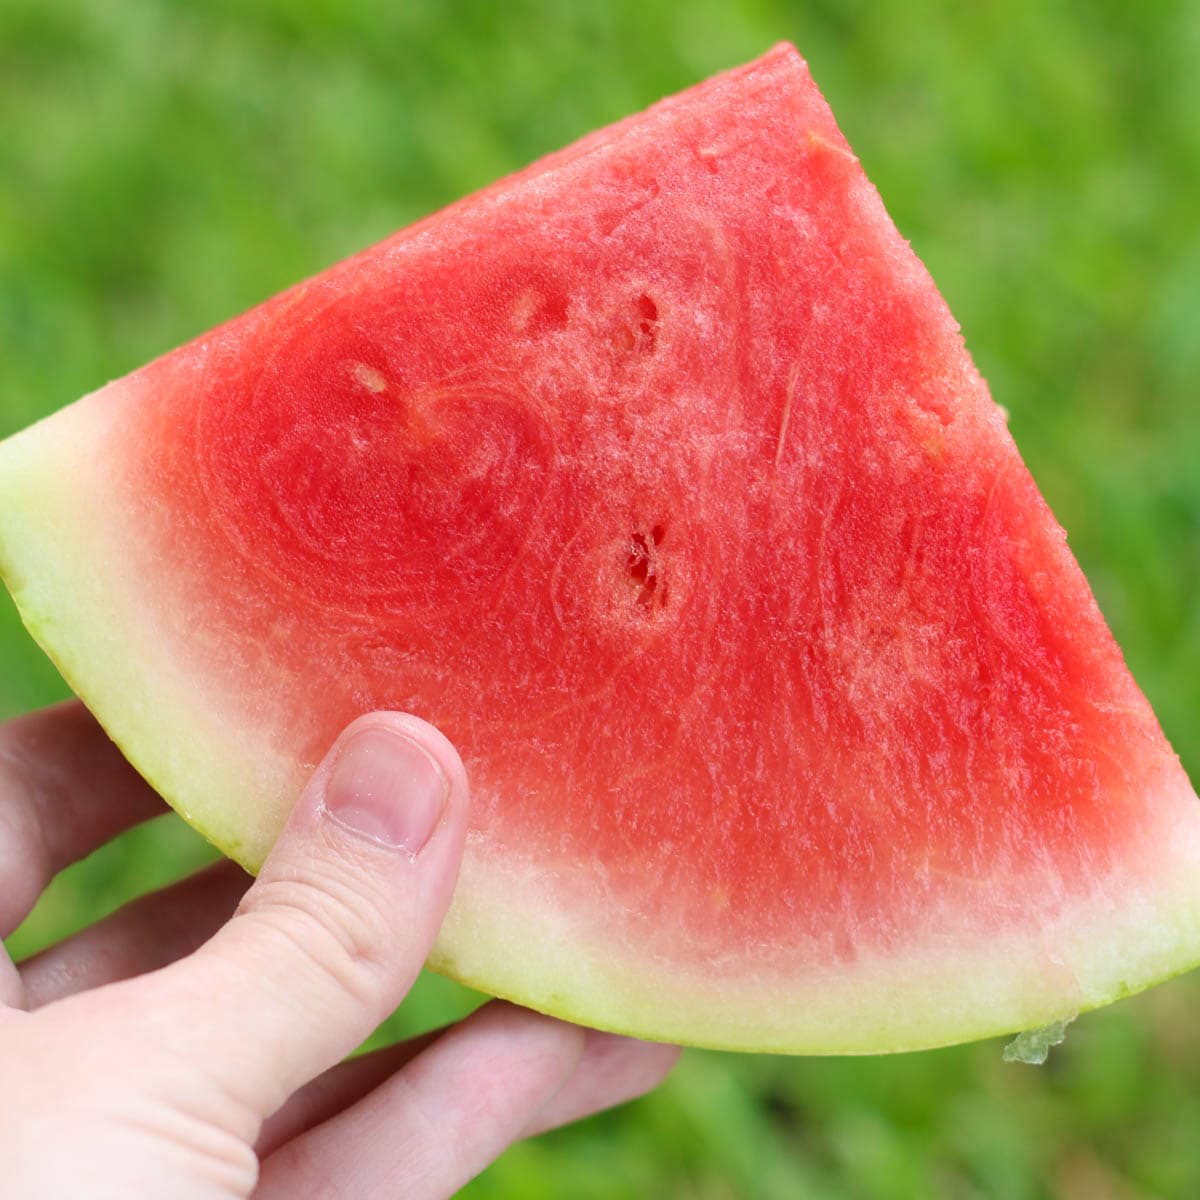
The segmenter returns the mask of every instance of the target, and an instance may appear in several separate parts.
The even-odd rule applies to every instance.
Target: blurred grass
[[[1200,407],[1200,4],[1083,3],[842,0],[583,4],[346,0],[183,3],[166,0],[4,0],[0,27],[0,435],[8,433],[305,275],[579,134],[789,38],[801,48],[893,215],[938,278],[1038,480],[1064,525],[1130,662],[1194,779],[1200,769]],[[1200,985],[1189,977],[1080,1021],[1043,1069],[1003,1064],[996,1043],[889,1059],[795,1060],[691,1054],[666,1089],[633,1107],[515,1149],[467,1190],[475,1198],[672,1196],[692,1200],[739,1198],[1097,1200],[1200,1195]],[[11,944],[23,954],[208,857],[195,837],[170,817],[128,836],[63,876]],[[61,697],[64,687],[5,606],[0,614],[0,717]],[[466,1010],[476,999],[446,982],[427,978],[391,1031],[423,1028]]]

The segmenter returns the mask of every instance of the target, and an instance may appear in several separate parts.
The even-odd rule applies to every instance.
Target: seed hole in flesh
[[[667,587],[661,571],[662,565],[658,550],[665,534],[665,527],[661,524],[655,524],[648,535],[640,531],[632,533],[628,546],[626,569],[631,584],[635,590],[635,602],[643,611],[650,612],[664,607],[667,596]]]
[[[656,347],[658,316],[658,306],[647,294],[641,293],[633,304],[633,312],[621,321],[613,337],[616,348],[624,355],[652,354]]]

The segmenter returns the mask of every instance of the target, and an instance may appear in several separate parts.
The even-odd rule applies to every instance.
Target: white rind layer
[[[119,381],[0,443],[0,570],[28,629],[137,769],[188,821],[243,864],[260,860],[300,783],[296,765],[274,750],[260,729],[247,728],[204,698],[181,674],[163,639],[150,632],[161,623],[142,606],[154,603],[153,586],[132,576],[127,530],[120,519],[128,489],[137,489],[138,480],[122,480],[113,465],[121,461],[115,427],[127,397]],[[262,820],[235,827],[229,822],[230,810],[255,813],[237,797],[262,798]]]
[[[555,884],[517,863],[491,858],[478,840],[469,845],[456,896],[430,965],[475,987],[571,1020],[650,1039],[731,1049],[801,1053],[870,1053],[929,1047],[1037,1027],[1094,1008],[1191,968],[1200,958],[1200,806],[1180,771],[1175,794],[1146,798],[1147,813],[1160,813],[1157,855],[1128,864],[1124,877],[1100,880],[1094,895],[1063,908],[1033,936],[1026,931],[990,937],[964,932],[890,956],[821,972],[799,963],[792,974],[733,974],[719,964],[698,964],[692,975],[658,961],[646,948],[599,937],[605,914],[562,903]],[[152,583],[132,577],[128,538],[137,534],[117,520],[140,483],[120,476],[117,432],[131,390],[119,382],[0,445],[0,567],[29,628],[124,752],[184,818],[250,870],[260,865],[308,771],[271,742],[279,730],[268,712],[254,728],[236,718],[234,704],[200,694],[160,639],[145,632],[161,624]]]
[[[622,956],[575,934],[571,914],[555,904],[551,888],[540,895],[536,881],[517,877],[502,863],[473,860],[464,875],[431,965],[467,983],[580,1022],[646,1038],[732,1050],[814,1054],[857,1054],[922,1049],[1042,1027],[1114,1001],[1190,969],[1200,956],[1200,837],[1194,820],[1166,840],[1153,878],[1128,878],[1072,908],[1031,936],[1024,932],[988,937],[948,936],[943,943],[908,947],[902,955],[874,961],[864,958],[839,971],[797,970],[794,977],[744,975],[733,980],[707,976],[701,963],[693,977],[644,957]]]

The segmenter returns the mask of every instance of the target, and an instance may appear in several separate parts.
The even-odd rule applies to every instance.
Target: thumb
[[[455,883],[464,840],[467,799],[466,775],[453,746],[432,727],[411,716],[376,712],[353,723],[313,775],[260,874],[230,922],[196,953],[159,973],[158,1031],[171,1045],[173,1060],[184,1059],[253,1119],[263,1119],[300,1086],[347,1055],[392,1011],[410,988],[435,939]]]

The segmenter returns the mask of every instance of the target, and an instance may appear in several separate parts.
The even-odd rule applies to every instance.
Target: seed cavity
[[[513,330],[519,333],[526,330],[533,315],[541,303],[542,299],[540,292],[535,288],[527,288],[518,297],[512,308],[510,316],[510,323]]]
[[[659,548],[663,541],[666,531],[665,526],[660,523],[654,525],[648,532],[636,531],[630,536],[627,553],[626,570],[635,594],[635,604],[649,614],[666,606],[668,594],[667,584],[663,574],[663,563]]]
[[[567,294],[557,291],[545,292],[536,287],[528,287],[519,294],[510,311],[509,323],[514,333],[535,337],[565,329],[568,322]]]
[[[387,383],[385,376],[378,370],[363,362],[354,362],[351,367],[351,373],[356,382],[369,391],[375,394],[381,393],[386,389]]]
[[[656,347],[659,312],[656,302],[646,293],[641,293],[635,300],[630,313],[620,324],[614,337],[616,348],[625,355],[652,354]]]

